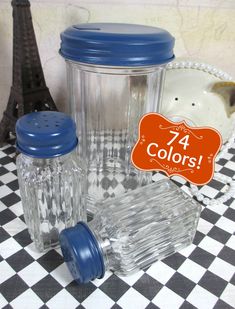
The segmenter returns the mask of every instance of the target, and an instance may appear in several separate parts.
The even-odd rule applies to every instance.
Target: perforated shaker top
[[[76,134],[76,126],[74,122],[71,117],[63,113],[50,111],[44,111],[40,112],[35,112],[27,114],[17,120],[16,127],[17,147],[19,151],[25,154],[33,157],[42,158],[49,158],[63,155],[72,151],[76,147],[78,142]]]

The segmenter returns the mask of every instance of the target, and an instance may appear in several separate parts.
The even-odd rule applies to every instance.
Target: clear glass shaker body
[[[191,244],[194,237],[201,209],[200,204],[193,200],[173,183],[168,180],[163,180],[138,189],[116,198],[108,200],[102,203],[102,210],[98,211],[94,219],[86,225],[80,222],[74,227],[61,232],[60,241],[65,260],[74,278],[80,282],[86,282],[95,278],[101,278],[104,274],[105,270],[110,269],[119,275],[128,275],[141,269],[144,269],[156,261],[164,258]],[[83,273],[80,266],[83,262],[82,256],[84,248],[90,250],[93,263],[99,266],[93,271],[90,265],[91,272],[88,275]],[[80,241],[83,236],[90,240],[83,248]],[[98,248],[96,257],[93,252]],[[89,237],[91,233],[93,238]],[[94,246],[89,243],[91,241]]]
[[[162,89],[165,69],[165,65],[157,65],[146,67],[118,67],[91,65],[67,60],[67,69],[69,96],[69,112],[76,122],[79,142],[79,156],[86,162],[87,170],[88,209],[95,211],[92,207],[97,201],[120,194],[147,184],[151,182],[152,177],[152,173],[137,170],[131,163],[130,157],[131,151],[137,139],[139,121],[143,114],[150,112],[158,112],[160,108]]]
[[[81,164],[77,158],[75,150],[70,153],[57,157],[45,159],[31,157],[24,154],[19,154],[16,161],[21,197],[25,220],[29,230],[30,235],[38,250],[42,251],[58,245],[58,238],[60,231],[67,227],[73,226],[79,220],[86,220],[86,212],[84,200],[84,178],[85,174]]]

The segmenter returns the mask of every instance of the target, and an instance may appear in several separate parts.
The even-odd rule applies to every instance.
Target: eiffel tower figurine
[[[13,68],[12,85],[7,106],[0,124],[0,145],[9,138],[9,133],[15,133],[15,124],[18,118],[27,113],[44,110],[57,110],[56,106],[46,85],[39,54],[33,26],[29,0],[13,0],[11,4],[13,8]]]

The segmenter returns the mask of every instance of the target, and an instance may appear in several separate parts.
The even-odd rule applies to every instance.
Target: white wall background
[[[175,54],[179,57],[187,57],[199,59],[212,64],[235,77],[235,0],[125,0],[50,0],[31,0],[31,8],[38,45],[46,80],[53,97],[59,108],[63,110],[66,104],[66,81],[64,60],[58,55],[60,40],[59,35],[68,25],[86,22],[121,22],[138,23],[155,26],[162,27],[171,32],[176,38]],[[7,102],[11,85],[12,59],[12,12],[10,1],[0,0],[0,118]]]

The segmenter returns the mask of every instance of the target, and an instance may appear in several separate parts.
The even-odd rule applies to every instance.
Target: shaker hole
[[[87,28],[89,27],[85,28],[86,27],[83,28],[75,26],[73,27],[79,30],[88,30],[92,31],[93,29],[93,31],[97,30],[98,31],[102,29],[99,28],[94,28],[96,27],[92,28]]]
[[[176,96],[175,101],[178,101],[178,97],[177,98]]]
[[[192,103],[192,106],[195,106],[195,103]]]

